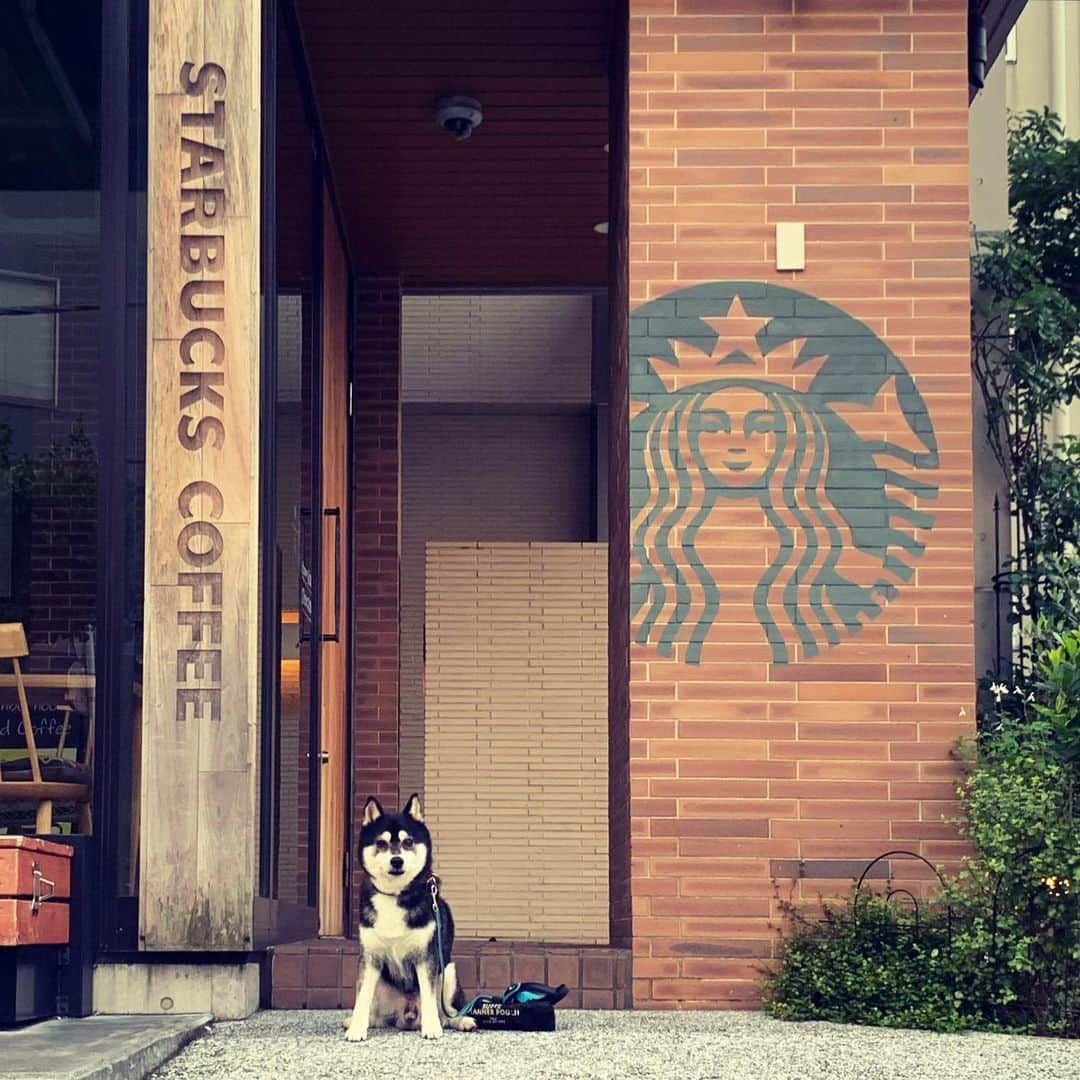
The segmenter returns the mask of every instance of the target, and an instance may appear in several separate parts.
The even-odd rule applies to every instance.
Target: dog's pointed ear
[[[362,823],[365,827],[383,816],[384,812],[383,808],[376,798],[370,796],[365,805]]]
[[[418,822],[423,823],[424,819],[418,794],[414,793],[408,800],[404,809],[403,813],[412,818]]]

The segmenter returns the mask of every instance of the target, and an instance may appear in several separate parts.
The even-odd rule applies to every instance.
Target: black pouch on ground
[[[555,1031],[555,1004],[567,995],[568,989],[565,984],[555,987],[540,983],[513,983],[499,999],[493,996],[479,996],[467,1004],[460,1012],[475,1018],[478,1028],[491,1029],[533,1031]]]
[[[545,1002],[537,1002],[520,1005],[504,1005],[497,1001],[485,1001],[477,1004],[470,1014],[475,1020],[478,1028],[485,1029],[528,1031],[555,1031],[555,1011],[553,1006]]]

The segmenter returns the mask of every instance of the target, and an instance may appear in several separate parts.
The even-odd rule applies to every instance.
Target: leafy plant
[[[1049,751],[1065,767],[1067,791],[1066,813],[1072,814],[1074,808],[1073,799],[1077,771],[1080,767],[1080,630],[1055,634],[1055,644],[1045,654],[1038,665],[1038,676],[1035,682],[1037,698],[1031,705],[1036,714],[1045,724]]]
[[[94,445],[79,418],[64,435],[53,439],[35,455],[15,452],[12,428],[0,422],[0,483],[9,487],[12,499],[12,563],[14,568],[11,596],[0,598],[0,621],[31,622],[30,588],[33,580],[29,566],[35,550],[48,543],[53,532],[73,528],[88,532],[93,529],[96,518],[98,463]],[[88,569],[93,570],[96,557],[92,539],[80,545],[81,558]],[[42,505],[53,499],[55,506],[35,521],[34,508],[40,499]]]
[[[988,442],[1006,480],[1018,546],[1004,572],[1011,599],[1011,618],[1027,636],[1039,620],[1049,618],[1058,629],[1080,626],[1080,576],[1075,553],[1080,544],[1080,439],[1070,436],[1051,438],[1053,415],[1080,396],[1080,203],[1080,142],[1066,138],[1058,116],[1047,111],[1025,113],[1012,121],[1009,137],[1009,205],[1013,225],[1003,233],[977,236],[972,270],[981,293],[973,319],[973,370],[986,410]]]
[[[843,904],[826,904],[822,919],[814,922],[789,905],[790,925],[778,967],[766,979],[769,1012],[781,1017],[951,1029],[966,1027],[1080,1037],[1080,821],[1075,794],[1080,767],[1080,631],[1042,635],[1052,642],[1039,659],[1029,687],[990,686],[995,705],[976,738],[959,744],[965,774],[958,791],[963,816],[956,823],[975,853],[918,920],[881,902],[854,894]],[[952,913],[946,928],[941,913]]]
[[[7,473],[14,496],[30,495],[37,489],[50,488],[59,485],[69,485],[73,493],[92,500],[96,498],[96,485],[98,466],[94,444],[87,434],[81,420],[76,420],[63,440],[54,440],[35,457],[28,454],[19,454],[13,451],[13,438],[11,426],[0,422],[0,474]]]
[[[970,996],[978,1003],[986,1026],[1024,1029],[1049,1034],[1080,1036],[1080,895],[1080,829],[1074,798],[1077,766],[1075,716],[1078,703],[1075,698],[1061,709],[1036,702],[1026,704],[1034,717],[1003,711],[997,725],[982,734],[976,747],[965,747],[967,771],[960,793],[965,818],[959,824],[978,854],[950,886],[949,897],[957,916],[952,958]],[[1075,662],[1080,642],[1074,633],[1063,653],[1073,659],[1045,658],[1040,665],[1052,693],[1076,678]]]
[[[950,967],[949,938],[946,913],[940,906],[920,912],[918,919],[882,898],[866,892],[854,893],[840,903],[824,902],[821,920],[810,920],[791,904],[782,905],[790,921],[779,966],[766,976],[766,1011],[780,1019],[815,1019],[893,1027],[923,1027],[939,1030],[957,1030],[975,1025],[977,1017],[968,1013],[964,996],[957,993]]]

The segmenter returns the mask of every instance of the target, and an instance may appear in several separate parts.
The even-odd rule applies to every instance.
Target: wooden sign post
[[[257,831],[258,487],[259,370],[260,6],[255,0],[155,0],[150,9],[148,344],[145,611],[140,867],[140,948],[160,950],[247,950],[251,945]]]

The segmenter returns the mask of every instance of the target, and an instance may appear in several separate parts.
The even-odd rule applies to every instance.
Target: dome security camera
[[[439,126],[453,134],[456,140],[460,141],[469,137],[474,129],[482,122],[483,115],[480,103],[472,98],[464,96],[453,96],[440,99],[436,104],[435,119]]]

